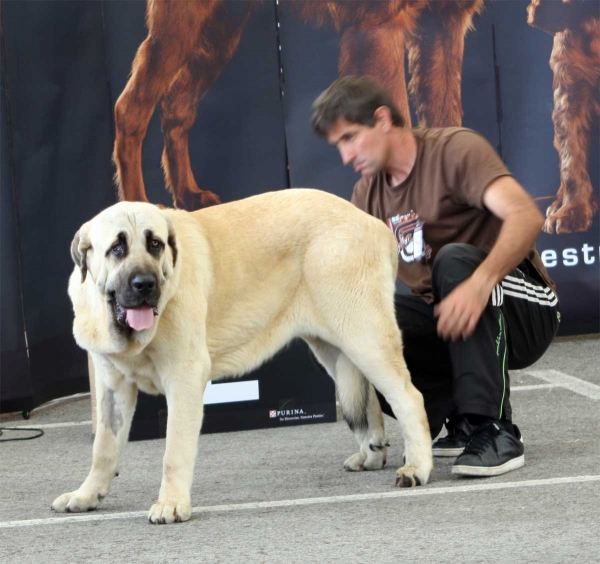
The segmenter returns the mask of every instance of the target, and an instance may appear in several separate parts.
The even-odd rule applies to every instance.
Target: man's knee
[[[475,270],[487,256],[485,252],[471,245],[460,243],[453,243],[443,246],[437,254],[433,264],[432,273],[432,279],[434,294],[440,299],[460,283],[470,277]]]

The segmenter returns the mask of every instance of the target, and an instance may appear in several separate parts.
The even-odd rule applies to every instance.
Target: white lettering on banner
[[[305,413],[303,409],[295,409],[291,410],[288,410],[276,411],[276,416],[300,415],[304,415]]]
[[[559,252],[561,257],[560,262],[561,266],[572,267],[580,264],[590,266],[596,264],[596,257],[593,253],[596,248],[586,243],[579,249],[570,247],[562,250],[546,249],[541,251],[540,255],[543,263],[546,268],[553,268],[559,265]],[[600,262],[600,247],[597,248]]]
[[[564,249],[562,254],[563,256],[563,264],[566,266],[573,266],[577,265],[579,261],[577,255],[577,250],[573,248],[567,248],[569,249]]]
[[[314,419],[320,419],[325,417],[325,414],[307,414],[301,407],[296,409],[282,410],[269,410],[269,418],[277,418],[280,422],[287,421],[294,421]]]

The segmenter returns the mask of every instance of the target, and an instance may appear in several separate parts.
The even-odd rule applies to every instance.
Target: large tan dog
[[[152,204],[122,202],[112,206],[81,227],[71,246],[76,265],[68,286],[74,309],[74,335],[79,345],[91,354],[95,367],[98,420],[91,471],[79,490],[59,496],[52,505],[55,511],[79,512],[96,508],[108,491],[129,433],[138,391],[166,394],[168,409],[167,438],[159,500],[150,509],[149,520],[155,524],[189,520],[191,512],[190,494],[203,412],[203,395],[208,381],[246,373],[259,366],[295,337],[303,337],[335,381],[342,410],[359,443],[360,451],[346,461],[347,470],[378,469],[385,465],[386,445],[381,412],[372,384],[386,397],[404,431],[406,463],[397,472],[397,486],[425,485],[432,469],[431,442],[422,396],[413,385],[403,357],[401,335],[395,320],[393,296],[397,265],[396,242],[386,226],[340,198],[320,191],[292,189],[266,194],[196,212],[162,210]]]

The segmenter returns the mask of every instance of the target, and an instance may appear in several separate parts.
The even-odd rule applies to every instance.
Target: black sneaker
[[[438,457],[456,457],[461,454],[469,441],[471,434],[475,431],[477,427],[469,422],[466,418],[463,417],[455,423],[451,421],[446,421],[446,427],[448,432],[447,436],[439,438],[433,443],[432,448],[433,456]]]
[[[457,459],[452,467],[452,474],[467,476],[497,476],[524,466],[524,447],[521,435],[517,426],[513,425],[515,434],[508,433],[499,421],[492,421],[482,425],[475,430],[463,452]]]

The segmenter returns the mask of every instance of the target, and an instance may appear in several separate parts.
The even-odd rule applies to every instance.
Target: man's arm
[[[459,285],[439,304],[434,307],[438,319],[438,334],[445,339],[457,340],[461,338],[465,339],[472,334],[488,301],[494,286],[518,265],[526,255],[541,230],[544,220],[532,199],[514,178],[507,176],[502,176],[491,183],[484,193],[483,198],[484,206],[503,222],[497,241],[487,257],[475,271],[471,277]]]

